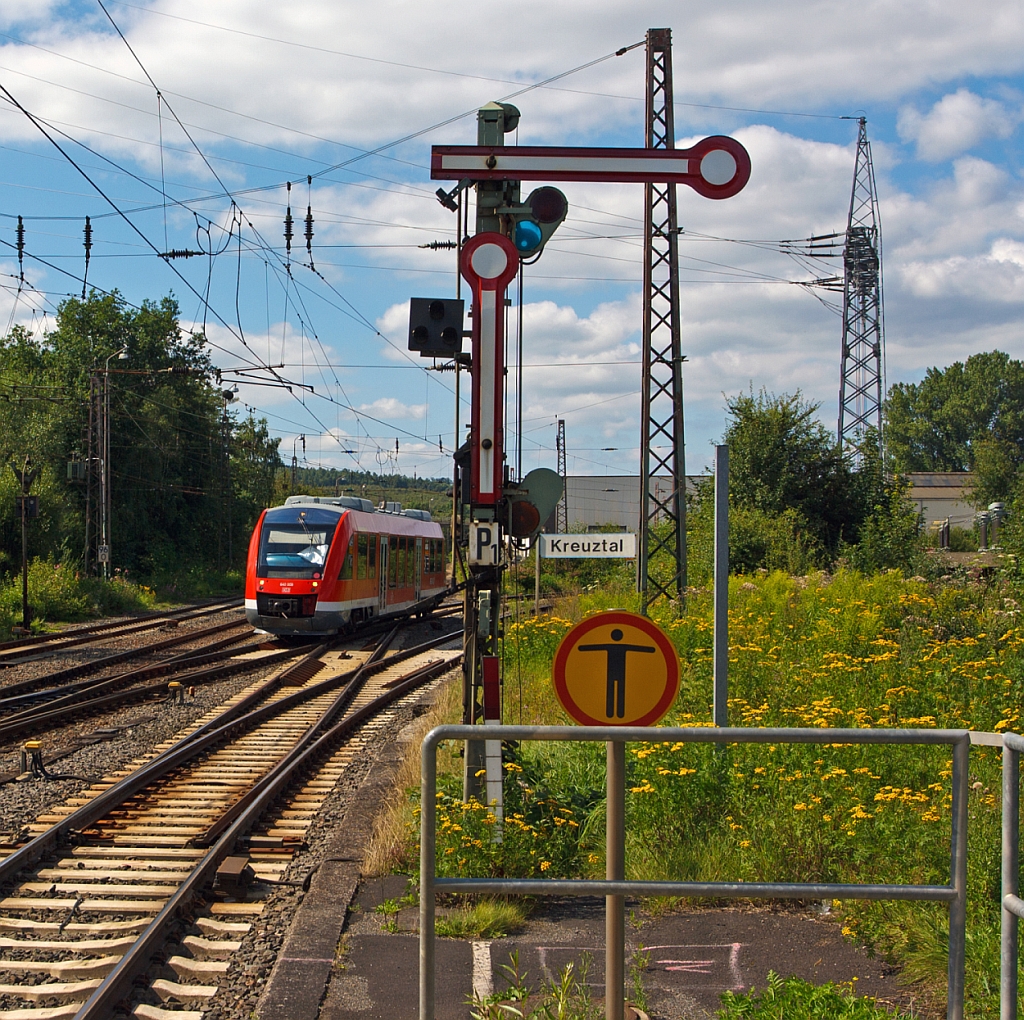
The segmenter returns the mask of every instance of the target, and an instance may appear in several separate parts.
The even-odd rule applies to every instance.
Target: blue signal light
[[[516,223],[514,243],[518,251],[522,253],[528,253],[537,249],[542,242],[543,238],[540,226],[532,220],[524,219]]]

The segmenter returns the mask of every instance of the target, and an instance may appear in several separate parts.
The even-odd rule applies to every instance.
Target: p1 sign
[[[496,522],[470,522],[469,539],[469,564],[476,566],[493,566],[499,563],[498,537],[498,526]]]

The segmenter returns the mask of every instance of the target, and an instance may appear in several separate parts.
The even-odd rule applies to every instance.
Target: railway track
[[[435,646],[452,641],[450,633],[407,651],[383,657],[397,627],[374,648],[339,650],[325,642],[267,680],[253,684],[178,738],[39,819],[31,840],[0,861],[0,883],[16,883],[0,901],[0,1020],[57,1020],[64,1017],[107,1019],[146,984],[133,1015],[144,1020],[196,1020],[203,1015],[191,1007],[210,1001],[245,933],[262,909],[259,896],[280,879],[327,795],[382,725],[392,703],[451,669],[462,653],[437,651]],[[167,952],[162,974],[149,974],[153,959],[170,937],[179,941]]]
[[[189,606],[176,610],[146,614],[127,620],[85,625],[47,634],[35,635],[0,643],[0,668],[19,665],[52,655],[55,651],[84,644],[137,634],[163,626],[170,623],[174,624],[220,612],[235,606],[241,606],[242,599],[232,598],[217,601],[200,607]],[[35,651],[41,651],[42,655],[35,655]]]
[[[246,670],[273,665],[302,655],[308,646],[280,646],[254,635],[252,627],[244,620],[231,620],[188,631],[135,648],[119,650],[51,673],[0,687],[0,748],[28,736],[132,702],[168,698],[168,683],[177,683],[178,693]],[[372,636],[396,625],[394,619],[385,619],[360,627],[359,636]],[[118,665],[140,657],[156,657],[156,661],[121,672],[109,672]],[[440,619],[462,612],[460,607],[448,606],[432,613],[433,618]],[[196,647],[161,660],[159,654],[187,643]],[[204,608],[201,613],[230,611],[232,604],[214,609]],[[0,784],[17,777],[18,773],[0,773]],[[89,679],[77,678],[105,672],[105,676]]]

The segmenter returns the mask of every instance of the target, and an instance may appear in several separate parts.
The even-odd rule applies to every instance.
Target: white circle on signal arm
[[[500,276],[506,269],[508,265],[508,255],[502,247],[496,244],[485,243],[475,250],[471,258],[471,264],[474,271],[483,279],[494,279]]]
[[[736,174],[737,164],[733,155],[724,149],[715,149],[710,151],[700,160],[700,174],[704,180],[713,185],[723,185],[732,181]]]

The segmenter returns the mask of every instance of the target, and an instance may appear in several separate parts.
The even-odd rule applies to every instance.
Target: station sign
[[[552,559],[565,558],[614,558],[631,559],[636,557],[636,535],[632,533],[597,533],[593,534],[540,534],[540,555],[544,558]]]
[[[556,695],[565,712],[580,725],[651,726],[661,720],[670,709],[679,691],[680,679],[679,659],[675,649],[665,632],[648,618],[630,612],[614,610],[591,617],[574,626],[563,639],[555,655],[553,677]]]

